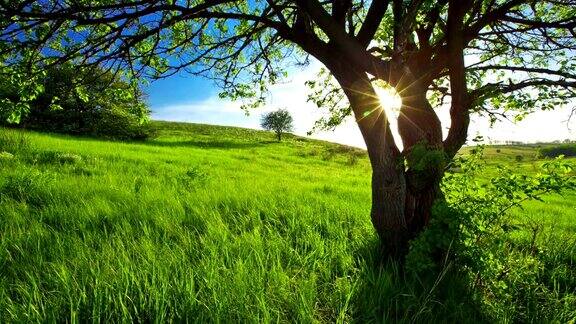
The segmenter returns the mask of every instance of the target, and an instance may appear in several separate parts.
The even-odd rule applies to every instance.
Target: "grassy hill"
[[[363,322],[370,321],[477,322],[491,319],[474,300],[457,274],[443,279],[439,285],[402,277],[393,266],[379,265],[377,241],[369,219],[370,197],[370,166],[363,150],[289,135],[284,143],[275,142],[272,133],[228,127],[159,122],[160,138],[146,142],[128,143],[0,129],[0,322],[43,322],[55,320],[78,322],[124,321],[157,322],[185,319],[196,322]],[[545,202],[528,202],[525,209],[512,211],[518,217],[531,217],[544,227],[537,243],[552,251],[559,241],[565,245],[551,271],[564,271],[557,286],[549,289],[558,296],[539,313],[539,305],[525,306],[536,313],[518,315],[513,308],[503,317],[566,321],[576,314],[576,274],[570,267],[576,259],[576,192],[565,196],[549,196]],[[506,163],[527,172],[542,161],[536,158],[536,148],[489,148],[490,161]],[[519,242],[530,233],[516,232]]]

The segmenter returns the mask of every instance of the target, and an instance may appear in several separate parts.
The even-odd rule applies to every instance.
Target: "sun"
[[[401,98],[395,89],[392,87],[383,83],[377,83],[374,87],[375,91],[384,110],[389,111],[395,112],[397,114],[402,106],[402,102]]]
[[[374,82],[373,85],[375,91],[377,95],[390,127],[391,133],[392,131],[394,141],[400,150],[403,148],[403,144],[400,139],[397,120],[400,114],[400,110],[402,106],[402,100],[400,96],[396,90],[392,87],[384,82],[379,80]]]

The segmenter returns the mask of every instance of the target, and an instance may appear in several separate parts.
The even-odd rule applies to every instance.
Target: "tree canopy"
[[[10,116],[16,116],[19,125],[30,129],[122,139],[143,139],[152,134],[148,126],[150,111],[145,102],[145,96],[142,90],[124,81],[117,76],[98,67],[85,69],[67,64],[47,68],[34,82],[39,90],[32,96],[22,90],[19,83],[14,84],[6,80],[0,83],[0,100],[5,103],[0,108],[0,114],[4,114],[0,121],[0,125],[5,123],[16,124]],[[25,113],[12,115],[11,105],[21,105],[25,103]]]
[[[273,111],[263,115],[261,119],[261,127],[267,130],[273,130],[276,134],[278,141],[281,141],[282,133],[292,131],[293,127],[293,118],[287,110],[283,109],[278,109],[280,110]]]

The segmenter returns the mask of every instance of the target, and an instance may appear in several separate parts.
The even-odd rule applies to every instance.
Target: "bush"
[[[23,203],[25,203],[32,207],[38,208],[44,206],[52,198],[53,194],[49,187],[52,178],[48,175],[35,170],[11,175],[0,184],[0,201],[7,199],[11,199]]]
[[[43,91],[33,100],[29,102],[29,112],[20,118],[20,126],[37,130],[80,135],[84,135],[116,139],[133,139],[140,140],[155,136],[155,132],[149,122],[150,111],[144,102],[144,95],[140,89],[131,85],[117,76],[98,68],[86,70],[81,70],[69,65],[52,68],[46,71],[46,76],[39,81],[42,85]],[[0,88],[0,98],[8,98],[13,102],[18,102],[17,95],[5,88]]]
[[[82,161],[82,157],[76,154],[70,153],[66,153],[55,151],[39,151],[32,155],[31,159],[33,163],[50,164],[76,164]]]
[[[103,111],[96,117],[93,125],[87,134],[100,137],[104,137],[118,139],[123,139],[144,140],[148,138],[154,138],[157,134],[157,129],[148,122],[142,123],[139,122],[136,117],[120,110],[109,110],[107,111]]]
[[[336,152],[333,150],[328,149],[324,151],[323,151],[321,156],[322,160],[326,161],[330,161],[331,160],[335,157],[336,157]]]
[[[531,176],[515,174],[511,169],[500,167],[491,179],[485,182],[477,181],[479,175],[486,171],[481,148],[467,159],[459,158],[455,163],[463,172],[447,174],[442,184],[446,200],[435,203],[431,221],[426,231],[412,242],[406,265],[415,272],[422,275],[439,274],[446,267],[452,265],[468,277],[470,289],[488,314],[493,314],[495,321],[505,319],[510,322],[524,322],[534,320],[548,322],[552,319],[570,319],[574,314],[564,310],[576,307],[576,301],[570,296],[576,287],[574,282],[563,286],[557,285],[558,278],[550,278],[548,274],[551,270],[546,267],[558,266],[560,271],[563,265],[555,265],[547,260],[556,257],[540,252],[536,245],[537,228],[526,222],[508,217],[508,211],[529,199],[541,200],[540,196],[547,193],[557,193],[576,189],[576,179],[570,176],[573,167],[567,162],[559,159],[545,163],[537,174]],[[530,239],[523,245],[516,244],[511,233],[521,231],[529,234]],[[547,314],[543,309],[552,313]]]
[[[348,155],[347,165],[353,166],[357,164],[359,159],[359,156],[356,154],[352,153]]]
[[[564,144],[545,147],[539,149],[539,156],[553,158],[555,158],[561,155],[568,157],[576,157],[576,144],[572,144],[568,143],[569,144]]]
[[[0,152],[0,160],[12,160],[14,157],[14,155],[8,152]]]

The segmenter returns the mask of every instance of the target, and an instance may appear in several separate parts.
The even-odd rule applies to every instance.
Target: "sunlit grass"
[[[361,322],[372,321],[473,322],[485,319],[466,290],[463,279],[453,274],[432,291],[432,285],[419,279],[400,276],[395,267],[380,264],[376,238],[369,219],[370,197],[370,168],[364,152],[353,148],[289,136],[281,143],[275,142],[273,134],[235,128],[169,123],[160,123],[161,135],[157,140],[139,143],[126,143],[1,129],[0,152],[10,152],[0,159],[0,322],[49,322],[53,320],[79,322],[121,321],[160,322],[186,319],[196,322]],[[542,222],[541,242],[550,237],[567,238],[574,233],[575,194],[564,197],[550,197],[547,205],[528,203],[525,211],[514,211],[518,217],[530,216]],[[535,319],[566,319],[569,313],[543,314]],[[513,163],[505,157],[496,156],[492,159]],[[531,162],[522,161],[527,171]]]

